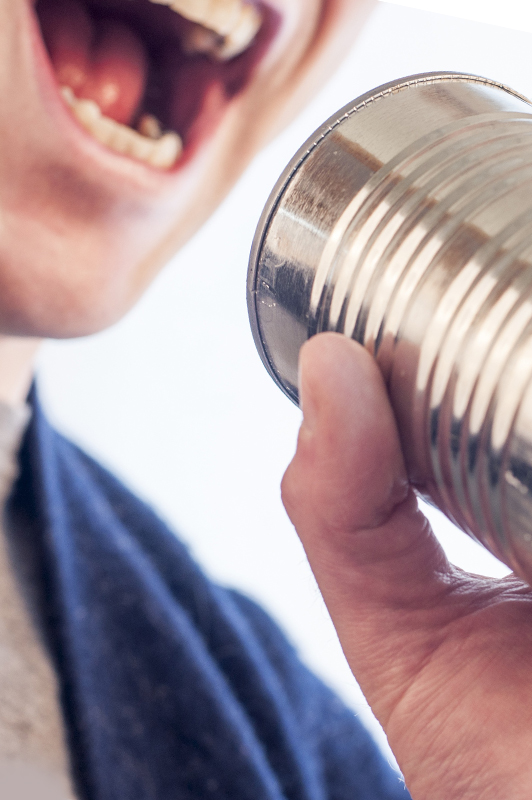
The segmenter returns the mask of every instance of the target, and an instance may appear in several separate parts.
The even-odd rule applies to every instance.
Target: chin
[[[42,338],[71,338],[89,335],[105,329],[120,319],[132,307],[141,291],[134,291],[134,283],[130,278],[131,268],[136,266],[134,262],[122,264],[102,253],[99,260],[98,268],[94,269],[92,260],[86,261],[82,253],[74,262],[70,258],[62,263],[58,260],[50,263],[41,256],[38,269],[22,264],[25,269],[15,275],[12,269],[3,269],[0,260],[0,335],[37,337]],[[119,275],[124,275],[126,279],[120,280]]]

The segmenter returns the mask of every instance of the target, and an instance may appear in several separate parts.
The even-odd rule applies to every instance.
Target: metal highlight
[[[525,98],[500,84],[480,77],[451,73],[432,73],[393,82],[363,96],[334,116],[305,144],[283,173],[266,207],[255,238],[248,279],[248,306],[256,344],[267,369],[286,394],[297,403],[297,355],[304,340],[321,331],[338,331],[359,341],[374,355],[384,375],[397,418],[410,479],[420,493],[522,577],[532,582],[532,106]]]

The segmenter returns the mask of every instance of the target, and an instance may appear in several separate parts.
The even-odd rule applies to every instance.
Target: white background
[[[386,81],[414,73],[436,70],[467,71],[496,79],[532,96],[532,35],[381,2],[342,69],[306,112],[257,159],[218,213],[166,269],[137,308],[124,321],[106,333],[81,341],[47,344],[40,359],[41,394],[54,421],[152,503],[189,544],[208,572],[222,582],[238,586],[265,604],[299,647],[304,658],[375,728],[364,701],[347,668],[299,544],[279,502],[279,482],[293,451],[301,415],[271,382],[255,352],[247,321],[245,285],[248,254],[256,223],[275,179],[298,147],[328,116],[358,95]],[[501,575],[507,570],[432,511],[437,533],[455,562],[474,571]],[[443,0],[426,1],[426,7],[442,7]],[[469,2],[482,14],[481,3]]]
[[[524,31],[532,32],[532,6],[528,0],[476,0],[388,0],[396,5],[435,12],[461,18]]]

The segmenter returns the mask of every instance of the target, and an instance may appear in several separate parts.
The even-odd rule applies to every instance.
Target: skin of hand
[[[303,418],[296,454],[283,479],[283,501],[300,536],[349,663],[377,718],[382,724],[414,800],[524,800],[532,797],[532,591],[513,575],[500,581],[468,574],[451,565],[418,507],[416,496],[408,482],[395,421],[381,373],[371,355],[358,344],[339,334],[320,334],[305,344],[300,355],[300,393]]]

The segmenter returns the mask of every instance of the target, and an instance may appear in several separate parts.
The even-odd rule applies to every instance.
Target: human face
[[[157,0],[0,0],[0,334],[63,337],[84,335],[104,328],[125,314],[166,260],[193,234],[224,197],[256,151],[295,113],[340,58],[367,14],[373,0],[269,0],[265,3],[248,0],[173,0],[180,13]],[[170,131],[163,143],[148,140],[159,135],[154,115],[163,131]],[[202,40],[210,52],[184,54]],[[145,135],[135,137],[130,129],[140,127]]]

